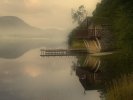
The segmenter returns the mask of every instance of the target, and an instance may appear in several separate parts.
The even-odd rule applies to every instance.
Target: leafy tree
[[[133,29],[133,5],[132,7],[133,3],[133,0],[102,0],[101,3],[99,3],[93,13],[93,16],[96,17],[107,17],[110,21],[111,26],[112,24],[112,30],[117,42],[116,45],[117,47],[123,49],[127,49],[127,46],[129,49],[129,47],[133,49],[133,33],[132,35]]]

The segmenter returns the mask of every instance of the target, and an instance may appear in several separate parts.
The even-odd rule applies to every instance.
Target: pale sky
[[[33,26],[39,27],[44,29],[47,28],[51,28],[68,29],[72,27],[71,10],[71,8],[76,8],[81,5],[85,5],[86,9],[87,8],[89,15],[91,15],[96,6],[97,3],[101,1],[99,0],[0,0],[0,16],[16,16],[22,18],[24,21]]]

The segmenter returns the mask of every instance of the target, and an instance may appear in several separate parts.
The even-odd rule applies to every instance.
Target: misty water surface
[[[0,57],[7,58],[14,58],[18,57],[22,55],[27,51],[34,48],[43,47],[45,46],[45,48],[63,48],[65,47],[66,49],[66,43],[67,45],[66,39],[62,38],[57,38],[55,39],[54,37],[48,38],[39,37],[37,38],[33,37],[35,38],[29,38],[13,37],[3,37],[1,38],[0,39]]]
[[[13,59],[6,59],[0,58],[0,99],[3,100],[88,100],[89,97],[89,100],[100,100],[100,94],[95,90],[91,91],[87,91],[85,95],[84,93],[84,89],[79,81],[79,80],[75,73],[72,69],[73,62],[77,62],[77,61],[76,57],[54,57],[42,58],[38,55],[40,55],[40,48],[36,48],[38,49],[33,49],[26,52],[21,56],[19,58]]]

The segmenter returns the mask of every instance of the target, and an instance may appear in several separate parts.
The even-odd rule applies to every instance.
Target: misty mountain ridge
[[[6,28],[19,27],[31,27],[29,25],[24,22],[24,21],[19,18],[15,16],[1,16],[0,19],[0,28]]]
[[[18,17],[14,16],[1,16],[0,19],[0,36],[7,37],[5,36],[10,37],[26,37],[30,38],[30,37],[32,38],[37,37],[35,38],[39,37],[44,38],[49,38],[49,37],[51,38],[55,36],[56,35],[57,37],[61,35],[61,36],[65,34],[62,33],[66,33],[62,30],[54,29],[50,28],[52,29],[42,29],[35,27],[32,26],[28,24],[23,20]]]

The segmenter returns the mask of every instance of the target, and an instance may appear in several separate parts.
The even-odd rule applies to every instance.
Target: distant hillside
[[[39,28],[34,27],[28,24],[23,20],[15,16],[1,16],[0,19],[0,36],[3,37],[22,37],[35,38],[33,37],[37,38],[41,37],[41,38],[45,37],[43,38],[51,38],[55,36],[58,36],[56,37],[64,35],[63,33],[65,33],[61,30],[55,29],[48,29],[44,30]]]
[[[21,36],[22,37],[33,37],[37,36],[37,37],[45,35],[43,34],[44,32],[44,30],[34,27],[29,25],[21,19],[17,17],[13,16],[3,16],[1,17],[0,18],[0,36],[4,36],[4,37],[6,36],[11,37],[9,36],[15,37],[13,36],[17,37]]]
[[[27,24],[21,19],[17,17],[13,16],[1,16],[0,19],[0,28],[9,28],[18,27],[16,28],[21,27],[31,27]]]

